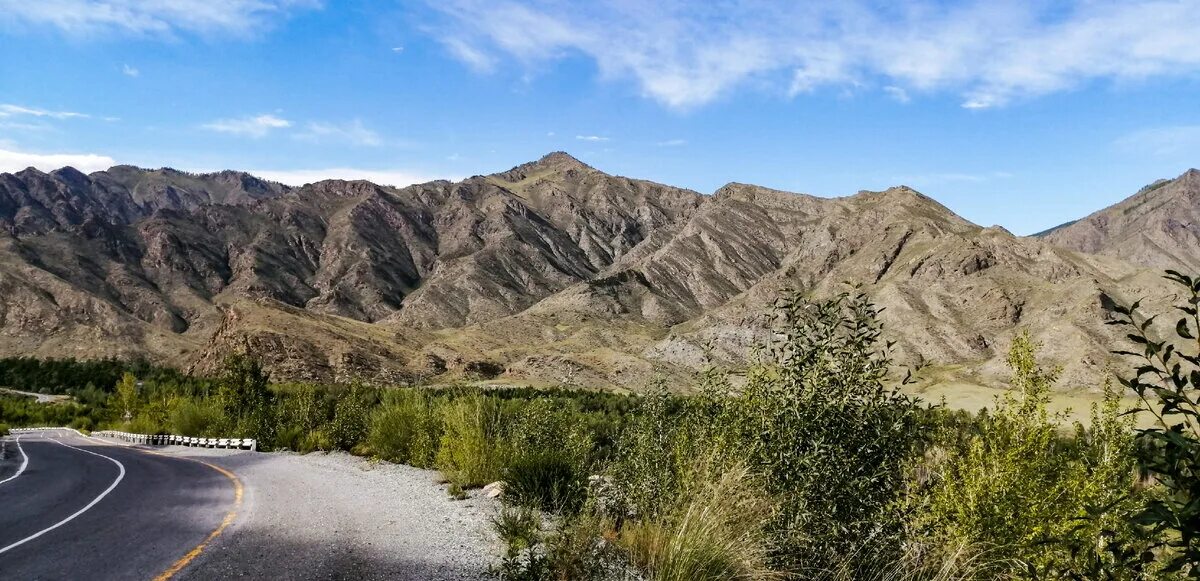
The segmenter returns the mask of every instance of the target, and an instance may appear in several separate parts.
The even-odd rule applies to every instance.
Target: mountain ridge
[[[55,356],[138,355],[204,372],[213,370],[227,352],[255,351],[279,378],[393,383],[469,376],[503,381],[636,388],[659,376],[684,383],[713,356],[736,368],[766,331],[765,306],[787,287],[817,296],[839,292],[845,280],[860,281],[881,306],[903,363],[942,365],[963,381],[994,384],[1003,373],[1002,346],[1019,328],[1030,327],[1064,365],[1067,384],[1096,387],[1113,338],[1104,323],[1105,303],[1162,289],[1151,268],[1110,253],[1089,254],[972,223],[906,185],[831,199],[732,182],[709,194],[603,172],[561,151],[553,153],[495,174],[392,188],[365,181],[325,180],[293,188],[234,171],[200,174],[119,166],[87,175],[70,169],[0,175],[0,354]]]

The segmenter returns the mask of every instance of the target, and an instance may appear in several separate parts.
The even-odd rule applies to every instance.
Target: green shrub
[[[234,355],[225,360],[217,394],[217,405],[220,412],[221,425],[215,427],[223,434],[233,437],[252,438],[265,443],[273,442],[275,425],[273,416],[274,410],[274,396],[268,387],[268,378],[261,365],[256,359],[243,355]]]
[[[536,450],[520,450],[513,453],[503,471],[504,491],[507,500],[516,504],[556,512],[572,513],[579,510],[585,498],[586,489],[584,483],[586,476],[580,472],[578,464],[570,454],[560,449],[551,448]]]
[[[761,350],[761,362],[750,369],[742,394],[723,403],[729,409],[721,411],[722,400],[713,400],[716,417],[711,423],[730,425],[732,434],[723,438],[731,454],[742,456],[778,504],[769,526],[775,537],[775,563],[789,571],[825,570],[829,560],[860,550],[888,557],[901,551],[904,515],[897,509],[909,459],[921,444],[918,404],[887,381],[891,365],[876,308],[863,294],[844,294],[827,301],[811,302],[794,293],[776,302],[774,309],[774,339]]]
[[[123,429],[126,431],[138,434],[156,434],[165,432],[162,426],[157,423],[151,416],[139,414],[132,421],[125,423]]]
[[[994,412],[980,417],[974,435],[950,444],[944,459],[932,466],[940,475],[930,494],[928,514],[937,546],[986,546],[989,560],[1009,563],[1016,569],[1065,578],[1091,577],[1095,567],[1105,563],[1104,545],[1110,536],[1118,534],[1131,541],[1135,532],[1118,518],[1088,518],[1093,507],[1114,508],[1136,502],[1131,419],[1122,417],[1117,395],[1109,390],[1104,408],[1094,408],[1091,430],[1078,426],[1074,438],[1062,433],[1065,415],[1051,416],[1046,409],[1058,371],[1039,367],[1036,358],[1037,347],[1026,333],[1015,337],[1007,359],[1013,374],[1013,392],[1000,398]]]
[[[195,437],[211,435],[221,420],[219,410],[209,402],[191,398],[179,398],[174,402],[168,420],[169,431],[176,435]]]
[[[371,414],[369,430],[367,441],[372,454],[382,459],[424,468],[433,466],[437,456],[437,450],[442,434],[442,420],[441,411],[433,398],[424,392],[411,389],[401,389],[387,393],[383,404]]]
[[[8,424],[0,422],[0,436],[6,436],[10,434],[10,429]]]
[[[501,478],[505,453],[505,444],[501,438],[502,418],[497,400],[478,395],[470,395],[453,400],[442,408],[444,428],[437,455],[436,465],[449,480],[465,487],[480,486]]]
[[[1159,538],[1158,547],[1165,550],[1166,571],[1200,578],[1200,280],[1168,269],[1165,277],[1183,288],[1184,302],[1175,308],[1184,315],[1174,325],[1174,339],[1159,339],[1149,333],[1156,316],[1147,316],[1140,311],[1140,301],[1128,307],[1117,305],[1115,324],[1125,327],[1134,350],[1116,352],[1140,360],[1133,376],[1121,378],[1122,384],[1139,396],[1157,422],[1153,427],[1139,431],[1136,438],[1138,465],[1159,484],[1163,494],[1149,500],[1133,517],[1133,522]]]
[[[337,449],[351,450],[357,445],[365,440],[368,432],[368,421],[369,415],[367,399],[367,395],[362,387],[356,384],[344,392],[335,404],[334,415],[328,432],[333,444]]]
[[[317,430],[305,433],[298,441],[296,451],[303,453],[308,453],[316,451],[331,451],[335,449],[332,437],[325,430]]]
[[[770,552],[768,535],[764,529],[773,506],[771,502],[752,480],[745,466],[737,466],[715,475],[710,461],[700,459],[692,468],[686,485],[671,507],[660,516],[631,523],[622,530],[619,542],[630,552],[633,563],[653,581],[708,581],[769,579],[777,576],[769,566]]]
[[[80,416],[72,420],[68,427],[84,432],[91,432],[94,428],[94,423],[90,417],[84,416]]]
[[[506,430],[506,441],[509,452],[502,476],[506,484],[505,494],[514,502],[554,512],[575,512],[582,506],[586,491],[584,485],[591,462],[594,445],[584,415],[565,402],[542,397],[522,404],[512,415]]]

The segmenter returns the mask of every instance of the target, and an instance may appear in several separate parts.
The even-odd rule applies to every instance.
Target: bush
[[[7,423],[0,423],[0,436],[6,436],[10,434],[10,429]]]
[[[91,418],[84,416],[80,416],[72,420],[68,427],[84,432],[91,432],[94,428],[94,424]]]
[[[523,450],[513,454],[503,472],[505,499],[516,504],[556,512],[575,513],[582,505],[585,497],[584,474],[580,473],[577,462],[569,453],[559,449]]]
[[[506,431],[506,442],[509,452],[503,474],[506,485],[505,494],[514,502],[554,512],[575,512],[582,506],[586,491],[584,485],[591,462],[590,458],[594,446],[586,418],[572,406],[547,398],[537,398],[522,405],[512,416]]]
[[[211,403],[191,398],[179,398],[172,405],[168,420],[169,430],[172,434],[193,437],[206,436],[212,434],[221,420],[220,411]]]
[[[501,438],[502,422],[500,407],[496,400],[479,395],[470,395],[453,400],[442,408],[444,430],[440,442],[436,464],[449,480],[463,487],[477,487],[501,478],[505,453],[505,444]]]
[[[1109,389],[1103,409],[1094,408],[1091,431],[1078,426],[1075,437],[1066,436],[1059,431],[1066,422],[1064,415],[1050,416],[1046,408],[1058,371],[1039,367],[1036,358],[1037,347],[1026,333],[1015,337],[1007,359],[1013,374],[1013,391],[999,400],[995,412],[980,417],[973,436],[951,443],[944,459],[932,466],[940,475],[930,494],[928,514],[934,534],[943,538],[932,540],[934,553],[938,547],[986,546],[989,559],[1010,564],[1014,569],[1038,571],[1043,576],[1090,579],[1106,557],[1103,550],[1107,537],[1116,534],[1131,542],[1135,532],[1118,518],[1089,519],[1089,511],[1094,507],[1114,508],[1136,502],[1131,420],[1122,417],[1117,395]]]
[[[640,521],[623,528],[619,542],[630,552],[634,564],[654,581],[704,581],[769,579],[777,576],[769,566],[770,546],[764,526],[772,509],[772,504],[752,481],[745,466],[736,466],[716,475],[709,461],[698,461],[693,467],[689,482],[671,508],[659,517]]]
[[[217,395],[217,404],[220,411],[221,423],[217,428],[223,433],[232,437],[251,438],[267,443],[273,442],[274,430],[274,396],[268,388],[268,377],[257,360],[244,355],[234,355],[225,360]]]
[[[1136,439],[1138,465],[1159,483],[1164,494],[1149,501],[1133,518],[1134,522],[1160,538],[1159,547],[1165,549],[1166,571],[1200,577],[1200,279],[1169,270],[1164,277],[1181,286],[1186,300],[1175,308],[1183,314],[1174,327],[1175,340],[1157,339],[1149,333],[1156,316],[1147,316],[1140,311],[1140,301],[1128,307],[1116,306],[1114,324],[1126,327],[1135,350],[1116,352],[1140,360],[1133,377],[1121,378],[1122,384],[1138,395],[1156,421],[1156,426],[1138,431]]]
[[[384,403],[371,414],[369,430],[367,441],[372,454],[382,459],[424,468],[433,466],[437,456],[438,445],[442,435],[441,412],[435,400],[425,392],[409,389],[389,391],[384,398]]]
[[[368,395],[362,387],[356,384],[351,386],[338,400],[335,406],[333,419],[329,429],[329,435],[335,448],[346,450],[353,450],[357,445],[365,440],[368,432]]]
[[[904,515],[897,509],[909,459],[921,445],[917,402],[886,382],[891,366],[877,310],[864,294],[844,294],[827,301],[811,302],[794,293],[778,301],[774,307],[774,339],[761,350],[762,362],[751,368],[742,395],[728,399],[728,410],[720,412],[721,400],[712,401],[717,417],[712,423],[729,425],[733,433],[723,437],[732,454],[742,456],[778,503],[769,527],[775,538],[775,563],[789,571],[817,571],[827,569],[829,560],[849,553],[866,551],[888,560],[901,552]]]

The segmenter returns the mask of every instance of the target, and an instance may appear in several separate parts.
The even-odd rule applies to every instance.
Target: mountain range
[[[993,385],[1004,381],[1004,352],[1013,334],[1027,328],[1045,346],[1045,357],[1062,365],[1065,388],[1098,388],[1119,338],[1105,322],[1114,302],[1167,301],[1172,291],[1159,276],[1163,267],[1200,271],[1200,171],[1156,182],[1117,205],[1031,238],[971,223],[925,195],[903,186],[839,198],[821,198],[732,182],[710,195],[642,180],[608,175],[560,151],[501,173],[394,188],[361,181],[325,181],[292,188],[232,170],[208,175],[120,166],[87,175],[70,168],[0,174],[0,354],[52,357],[139,357],[208,373],[230,352],[254,352],[277,379],[403,383],[471,378],[500,383],[557,384],[637,390],[657,378],[682,386],[710,360],[736,368],[767,332],[767,305],[786,288],[821,297],[847,289],[846,281],[859,282],[879,305],[898,359],[933,380]]]

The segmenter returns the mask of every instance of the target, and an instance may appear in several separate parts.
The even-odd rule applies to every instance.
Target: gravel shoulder
[[[487,578],[500,548],[489,525],[497,502],[477,494],[463,501],[451,500],[436,472],[382,462],[374,462],[343,453],[319,454],[257,453],[174,447],[156,449],[157,452],[205,460],[236,473],[245,487],[244,504],[233,525],[213,541],[176,579],[255,578],[296,579],[397,579],[470,580]]]

